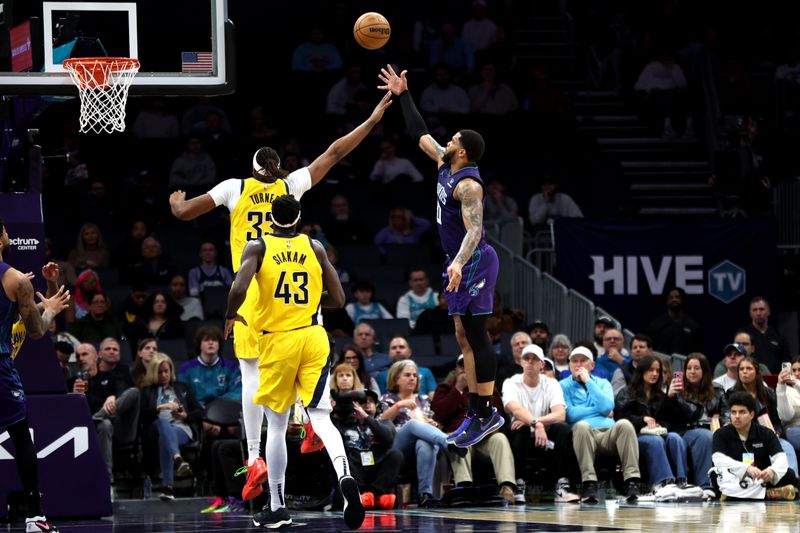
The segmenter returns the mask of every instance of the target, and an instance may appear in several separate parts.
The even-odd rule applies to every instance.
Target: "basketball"
[[[354,24],[354,37],[360,46],[366,49],[373,50],[378,49],[385,45],[389,38],[391,33],[391,29],[388,20],[382,15],[375,12],[368,12],[361,15]]]

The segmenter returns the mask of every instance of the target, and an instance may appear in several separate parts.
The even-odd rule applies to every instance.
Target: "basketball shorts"
[[[447,292],[448,280],[447,269],[451,260],[446,261],[442,276],[442,291],[445,297],[450,315],[463,315],[470,314],[474,315],[491,314],[493,310],[493,296],[499,270],[499,261],[495,250],[487,243],[483,242],[477,246],[470,259],[462,268],[462,278],[456,292]]]
[[[0,355],[0,432],[3,432],[9,426],[23,419],[27,416],[27,408],[24,391],[20,378],[14,365],[13,361],[8,354]]]
[[[254,304],[257,300],[257,287],[255,283],[251,283],[244,302],[238,312],[242,316],[248,321],[248,325],[246,326],[240,322],[234,322],[233,337],[234,351],[237,358],[244,359],[253,359],[258,358],[263,351],[262,341],[263,337],[261,330],[254,328],[251,321],[254,314],[253,311]]]
[[[265,351],[259,361],[259,386],[254,398],[254,403],[266,406],[277,412],[283,412],[299,399],[305,408],[331,409],[330,398],[330,371],[332,363],[331,349],[327,334],[322,326],[316,325],[286,332],[267,333],[263,335]]]

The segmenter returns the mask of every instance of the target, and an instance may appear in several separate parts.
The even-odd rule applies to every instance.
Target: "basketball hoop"
[[[125,107],[130,85],[140,66],[138,59],[118,57],[86,57],[64,59],[63,66],[69,73],[72,80],[78,88],[80,99],[80,132],[85,133],[91,131],[98,133],[104,132],[111,133],[115,131],[122,132],[125,128]]]

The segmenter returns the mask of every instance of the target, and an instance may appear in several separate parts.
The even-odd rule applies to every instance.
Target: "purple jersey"
[[[17,303],[11,301],[0,286],[0,432],[4,432],[5,428],[25,418],[27,412],[23,388],[11,356],[14,351],[12,333],[12,329],[17,317]],[[7,263],[0,261],[0,280],[11,267]]]
[[[439,169],[437,189],[437,221],[442,245],[447,256],[442,277],[442,286],[450,315],[471,315],[491,314],[493,307],[493,293],[499,269],[499,263],[495,250],[485,241],[483,227],[480,241],[462,269],[462,278],[457,291],[446,293],[445,289],[448,285],[447,267],[458,254],[466,232],[461,211],[461,203],[453,198],[455,187],[461,179],[468,178],[474,179],[484,186],[477,167],[471,166],[463,168],[451,175],[450,165],[444,165]]]
[[[12,329],[17,317],[17,304],[8,298],[4,290],[0,290],[0,357],[6,355],[10,356],[14,350],[12,338]],[[0,260],[0,281],[11,266]]]
[[[461,179],[468,178],[474,179],[484,187],[478,168],[474,166],[465,167],[451,175],[450,165],[446,164],[439,168],[437,188],[437,204],[436,219],[443,249],[449,261],[455,258],[459,251],[466,232],[461,211],[461,203],[452,197],[457,184]],[[482,228],[481,240],[478,247],[485,243]]]

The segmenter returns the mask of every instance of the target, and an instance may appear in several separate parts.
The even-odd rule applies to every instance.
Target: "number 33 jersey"
[[[321,324],[320,314],[320,302],[323,288],[322,269],[311,243],[311,238],[304,234],[297,234],[292,237],[280,237],[268,234],[262,237],[266,250],[261,266],[255,275],[255,283],[258,287],[258,298],[253,310],[253,326],[261,331],[270,333],[290,331],[314,325]]]
[[[271,206],[274,199],[285,194],[291,194],[299,201],[304,193],[311,188],[311,176],[306,166],[289,174],[285,179],[267,183],[251,177],[243,180],[237,179],[228,179],[217,185],[208,192],[216,206],[225,205],[230,213],[230,237],[231,259],[234,273],[238,272],[240,266],[242,253],[248,241],[257,239],[271,232]]]

